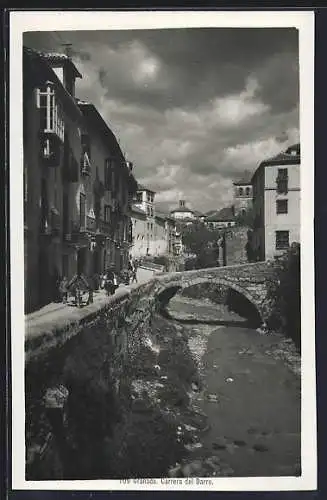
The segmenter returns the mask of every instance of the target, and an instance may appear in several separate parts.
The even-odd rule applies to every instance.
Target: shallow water
[[[197,362],[203,386],[200,392],[194,392],[193,397],[194,402],[207,416],[209,425],[208,430],[197,437],[198,445],[187,450],[186,460],[197,465],[196,476],[208,475],[208,463],[211,463],[212,475],[247,476],[265,476],[300,475],[300,378],[296,371],[291,369],[285,361],[285,356],[274,355],[278,350],[281,339],[278,335],[262,335],[255,330],[247,327],[244,319],[220,306],[192,299],[176,297],[170,302],[169,313],[177,318],[189,335],[188,344],[193,357]],[[205,324],[192,325],[183,323],[183,318],[189,320],[208,320],[226,321],[229,326],[217,326]]]

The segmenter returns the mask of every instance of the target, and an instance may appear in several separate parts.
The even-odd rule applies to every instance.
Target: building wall
[[[265,172],[264,168],[259,167],[253,179],[253,204],[254,224],[254,228],[252,238],[252,248],[257,259],[258,260],[265,260],[265,234],[264,230],[265,218],[265,194]]]
[[[26,83],[24,95],[24,168],[26,184],[25,220],[26,224],[25,239],[25,293],[26,311],[32,310],[54,299],[56,294],[56,280],[65,272],[73,271],[76,266],[76,254],[65,242],[63,232],[64,221],[63,206],[63,194],[66,190],[69,201],[69,209],[68,216],[70,221],[78,209],[73,201],[79,187],[79,183],[66,183],[64,174],[67,167],[67,159],[64,153],[64,143],[61,144],[61,152],[57,166],[49,166],[43,156],[42,151],[40,110],[37,104],[37,89],[43,87],[45,82],[39,74],[39,80],[35,79],[33,84],[26,82],[27,75],[23,75]],[[69,141],[73,156],[79,165],[81,154],[80,129],[82,122],[82,116],[79,121],[75,118],[79,115],[77,107],[73,117],[71,111],[67,110],[59,96],[57,87],[55,85],[56,99],[61,105],[65,127],[65,140]],[[51,225],[51,215],[54,210],[58,215],[58,230],[56,235],[50,233]]]
[[[168,255],[169,250],[168,245],[168,238],[167,233],[168,229],[165,220],[161,219],[155,219],[154,227],[153,240],[150,247],[150,254],[156,256],[164,255]]]
[[[133,244],[131,248],[131,254],[133,258],[139,258],[147,254],[147,250],[149,243],[147,235],[147,222],[146,218],[141,216],[139,217],[133,213],[132,217],[133,237]]]
[[[300,165],[283,165],[281,166],[269,166],[265,167],[265,259],[269,259],[276,255],[280,255],[285,250],[276,250],[276,231],[289,231],[289,243],[296,242],[300,242]],[[288,172],[288,194],[278,194],[276,187],[276,179],[278,172],[278,168],[287,168]],[[288,200],[288,212],[285,214],[277,214],[276,206],[277,200]]]
[[[195,219],[194,213],[191,211],[176,211],[171,215],[176,219]]]
[[[38,303],[40,297],[39,284],[40,277],[38,265],[39,261],[40,245],[39,237],[40,217],[41,169],[39,154],[40,152],[40,145],[38,133],[40,126],[40,119],[38,111],[35,104],[36,100],[36,92],[32,90],[24,95],[24,165],[24,225],[25,269],[25,309],[28,311],[33,309]]]

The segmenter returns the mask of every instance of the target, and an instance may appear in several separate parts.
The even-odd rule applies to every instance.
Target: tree
[[[271,282],[268,289],[268,297],[272,306],[271,314],[268,322],[268,326],[273,329],[282,329],[289,337],[293,339],[296,345],[301,349],[301,292],[300,269],[300,245],[297,243],[293,243],[290,248],[279,260],[280,264],[280,268],[277,275],[277,279]]]
[[[194,256],[193,258],[195,267],[198,268],[212,267],[217,265],[218,254],[217,241],[222,232],[218,230],[210,230],[201,222],[196,222],[191,225],[185,226],[181,231],[183,244],[186,252]]]
[[[243,213],[239,213],[235,218],[236,224],[240,226],[244,226],[253,229],[254,225],[254,213],[253,208],[249,208]]]

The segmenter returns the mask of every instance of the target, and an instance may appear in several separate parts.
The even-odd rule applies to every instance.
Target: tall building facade
[[[132,201],[137,189],[137,183],[132,173],[133,164],[125,159],[118,142],[115,136],[93,104],[82,101],[77,101],[85,119],[87,134],[87,146],[91,156],[93,166],[90,181],[88,212],[88,220],[93,233],[94,249],[93,269],[98,272],[109,267],[114,267],[118,273],[127,266],[130,251],[132,244],[132,229],[130,211]]]
[[[73,200],[76,196],[84,181],[80,171],[80,163],[82,159],[82,146],[81,139],[84,124],[82,115],[75,101],[73,92],[76,78],[81,76],[71,61],[63,56],[61,72],[59,70],[59,57],[54,58],[56,73],[51,66],[52,59],[24,47],[23,56],[23,109],[24,181],[24,224],[25,266],[25,310],[29,311],[54,299],[56,294],[56,281],[77,259],[76,253],[63,238],[67,222],[70,218],[67,197]],[[77,208],[72,202],[71,211]],[[61,73],[62,80],[57,75]]]
[[[300,242],[300,168],[301,164],[300,145],[296,144],[272,158],[266,160],[261,163],[252,178],[253,194],[254,228],[252,239],[252,247],[257,260],[267,260],[284,252],[294,242]]]
[[[24,47],[23,60],[24,199],[25,293],[25,311],[29,312],[56,299],[58,279],[64,275],[71,279],[77,272],[89,276],[103,271],[108,262],[113,260],[119,270],[127,259],[131,237],[131,228],[128,215],[128,206],[136,188],[136,182],[120,150],[118,143],[94,107],[90,106],[99,120],[92,126],[84,106],[75,99],[75,82],[81,75],[69,57],[62,54],[44,54]],[[112,211],[115,215],[111,218],[111,211],[105,209],[106,195],[105,162],[113,157],[118,180],[113,185],[114,195],[108,205],[113,207],[112,199],[116,200]],[[112,240],[118,245],[119,253],[110,247]]]

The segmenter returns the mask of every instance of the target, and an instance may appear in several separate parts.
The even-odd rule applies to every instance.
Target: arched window
[[[239,189],[239,195],[242,196],[243,194],[243,189],[241,186]]]

